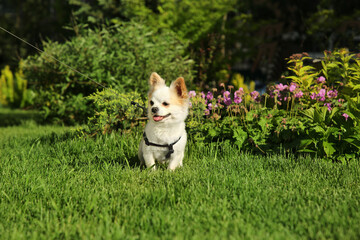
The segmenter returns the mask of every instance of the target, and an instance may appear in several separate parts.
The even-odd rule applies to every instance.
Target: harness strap
[[[169,149],[169,151],[166,155],[167,160],[169,157],[170,159],[171,154],[174,153],[173,146],[174,145],[181,139],[181,136],[174,142],[170,144],[166,144],[162,145],[150,142],[147,137],[145,132],[144,130],[143,136],[145,143],[148,146],[165,147]]]

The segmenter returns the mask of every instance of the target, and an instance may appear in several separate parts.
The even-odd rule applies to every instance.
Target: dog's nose
[[[151,109],[152,113],[157,113],[159,109],[158,107],[154,107]]]

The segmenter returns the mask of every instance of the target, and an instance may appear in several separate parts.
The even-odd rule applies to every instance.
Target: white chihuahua
[[[184,78],[180,77],[171,83],[170,87],[166,86],[165,81],[155,72],[151,74],[149,81],[150,89],[148,96],[148,113],[149,121],[146,126],[143,134],[143,138],[140,143],[138,155],[141,162],[145,163],[146,167],[156,169],[155,162],[163,163],[167,162],[169,163],[168,167],[171,171],[183,165],[183,160],[185,148],[187,140],[187,134],[185,128],[185,120],[188,114],[189,100]]]

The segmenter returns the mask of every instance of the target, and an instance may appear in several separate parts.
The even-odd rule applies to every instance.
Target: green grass
[[[136,158],[138,142],[142,134],[115,135],[87,140],[74,138],[67,128],[61,127],[39,126],[32,123],[14,127],[0,128],[0,239],[305,239],[360,239],[360,207],[359,166],[357,162],[347,165],[334,164],[308,158],[294,159],[290,157],[278,156],[263,157],[239,152],[228,143],[215,143],[209,146],[196,142],[189,141],[183,168],[173,172],[163,169],[153,172],[138,167]]]

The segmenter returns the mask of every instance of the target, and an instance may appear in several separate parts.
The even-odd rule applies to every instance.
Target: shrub
[[[225,88],[219,92],[198,93],[190,92],[192,106],[189,119],[189,134],[206,141],[213,141],[219,139],[226,139],[234,142],[241,150],[252,149],[258,152],[267,153],[282,151],[297,153],[308,153],[331,160],[345,162],[351,159],[357,159],[360,155],[360,105],[359,88],[360,66],[358,57],[342,49],[333,53],[325,52],[325,56],[322,62],[322,68],[318,72],[314,67],[304,64],[305,61],[311,60],[307,54],[297,54],[292,56],[289,61],[291,74],[287,78],[293,81],[288,84],[279,84],[269,87],[269,92],[261,96],[255,91],[248,94],[241,88],[231,93],[233,87]],[[327,79],[322,75],[326,75],[330,79]],[[349,87],[353,91],[348,91]],[[246,100],[250,97],[250,101]]]
[[[22,61],[19,65],[19,70],[13,74],[9,66],[5,66],[5,68],[1,70],[0,83],[0,104],[3,106],[8,106],[12,108],[23,108],[31,103],[34,97],[34,93],[30,90],[27,89],[27,81],[24,77],[22,69]]]
[[[138,106],[145,106],[139,93],[134,92],[128,93],[120,93],[112,89],[107,89],[105,90],[96,92],[87,97],[87,99],[93,102],[95,107],[95,114],[87,119],[88,121],[86,125],[77,129],[78,134],[81,136],[92,136],[110,133],[119,130],[123,131],[130,130],[141,122],[146,120],[146,110]]]
[[[71,123],[75,121],[85,121],[91,111],[91,107],[85,99],[81,100],[81,96],[88,96],[103,87],[96,84],[85,76],[75,72],[63,64],[58,63],[53,57],[73,68],[79,70],[98,83],[115,89],[122,93],[131,91],[146,93],[147,80],[151,72],[156,71],[166,78],[172,79],[181,75],[191,83],[192,79],[192,60],[183,56],[185,47],[170,31],[156,31],[137,23],[131,22],[105,26],[95,30],[85,29],[77,36],[62,44],[51,42],[44,43],[44,53],[27,58],[24,65],[24,72],[32,87],[38,91],[40,95],[37,99],[36,106],[44,110],[48,116],[63,118]],[[77,101],[77,109],[71,107],[73,100]],[[67,117],[72,115],[74,119]]]
[[[360,97],[350,97],[359,95],[359,85],[356,77],[360,72],[358,57],[341,50],[332,53],[335,57],[328,62],[329,53],[326,53],[321,70],[305,65],[304,61],[312,60],[306,54],[294,55],[289,60],[289,68],[291,75],[286,77],[292,82],[286,83],[281,83],[270,86],[267,93],[260,95],[257,91],[247,92],[242,88],[236,89],[232,86],[220,85],[221,89],[214,89],[206,93],[193,91],[189,92],[191,103],[187,125],[188,136],[198,141],[205,142],[220,141],[229,141],[237,145],[240,151],[251,151],[263,154],[284,152],[295,154],[304,153],[334,161],[346,162],[360,157],[360,122],[359,117]],[[107,133],[113,122],[117,125],[123,120],[121,129],[130,129],[122,126],[136,125],[137,119],[145,120],[140,117],[142,112],[134,107],[128,108],[131,100],[139,101],[138,95],[128,100],[124,97],[115,101],[116,95],[98,94],[91,99],[103,104],[102,111],[97,118],[90,119],[89,126],[97,126],[96,132]],[[324,77],[324,69],[330,65],[337,69],[333,69],[333,79],[343,76],[347,76],[341,81],[332,81]],[[117,109],[129,109],[127,113],[119,114]],[[351,56],[348,60],[348,64],[343,63],[342,53],[344,57]],[[350,86],[355,91],[348,95],[347,90]],[[354,77],[347,79],[350,75]]]

